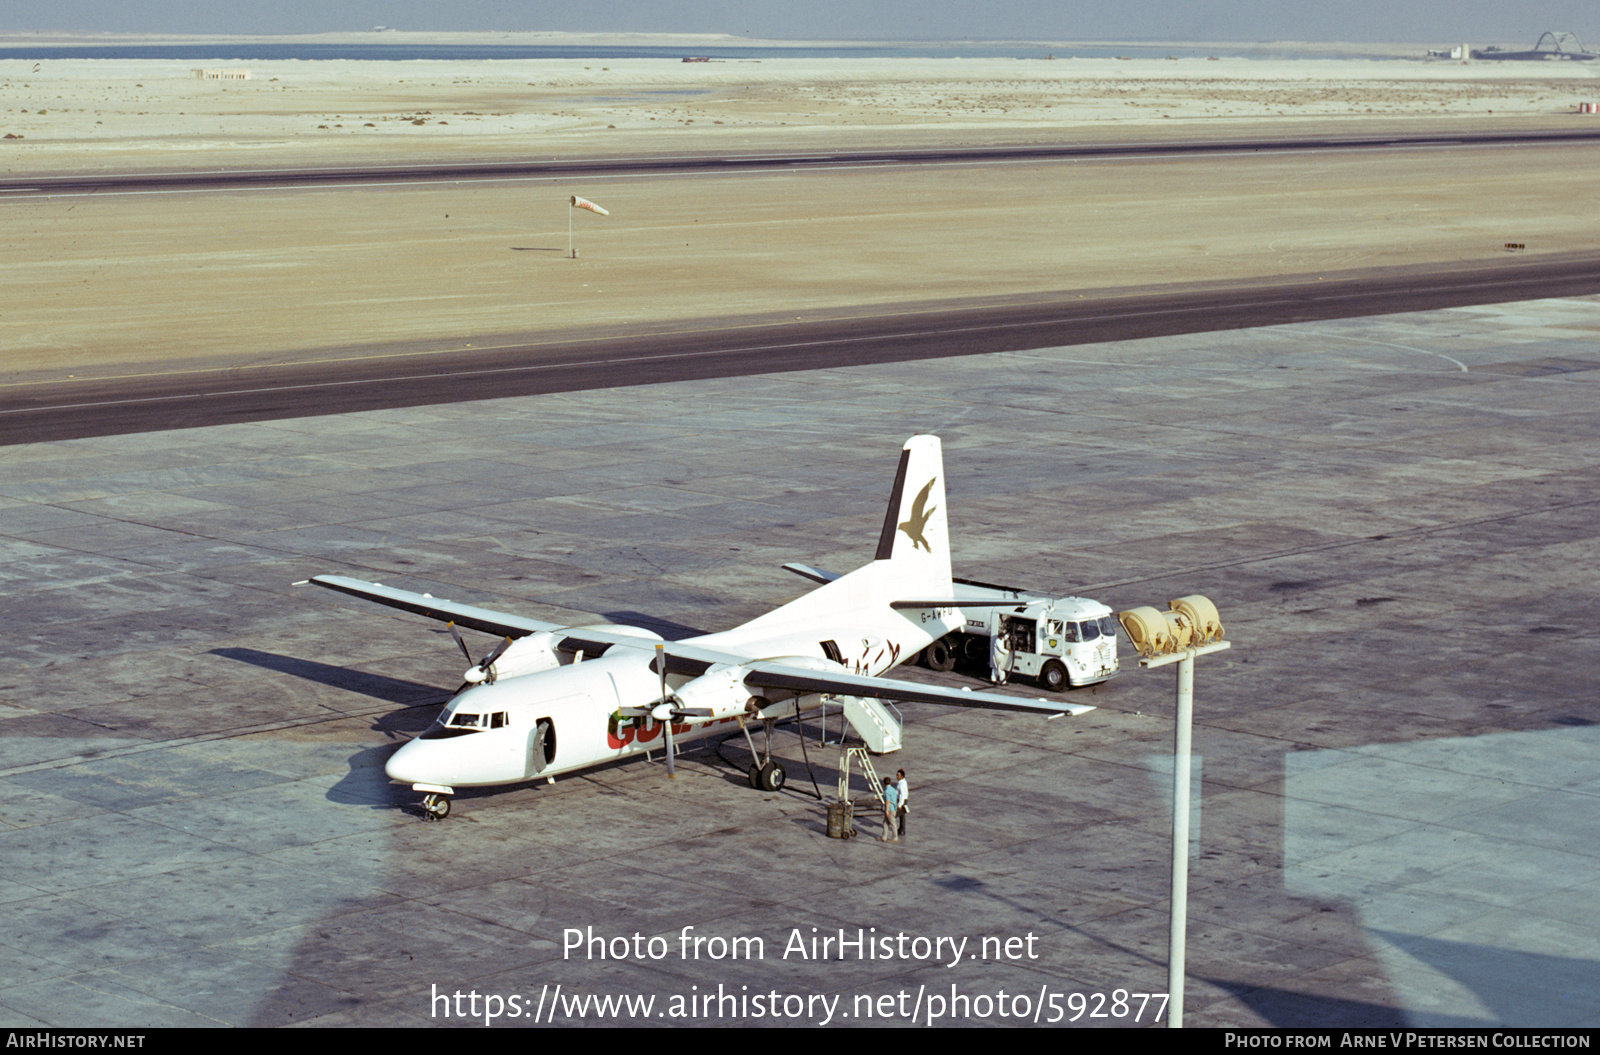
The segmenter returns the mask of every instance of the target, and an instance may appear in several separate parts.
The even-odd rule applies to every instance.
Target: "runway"
[[[21,198],[187,191],[259,190],[318,187],[490,182],[638,176],[728,174],[808,170],[872,165],[917,167],[933,165],[1193,157],[1203,155],[1396,151],[1469,146],[1588,146],[1600,141],[1600,131],[1529,131],[1367,136],[1354,135],[1165,141],[814,152],[697,153],[680,156],[598,157],[492,162],[435,163],[328,168],[283,168],[68,174],[0,178],[0,196]]]
[[[973,306],[917,305],[871,309],[817,322],[775,324],[761,320],[715,320],[599,336],[496,335],[465,348],[399,346],[336,350],[290,363],[174,372],[157,372],[0,386],[0,444],[45,441],[480,399],[487,391],[510,396],[909,361],[1281,324],[1600,292],[1600,253],[1506,258],[1489,264],[1365,271],[1202,287],[1102,291],[1004,299]]]

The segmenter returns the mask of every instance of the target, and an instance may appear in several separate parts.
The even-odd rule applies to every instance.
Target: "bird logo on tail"
[[[932,549],[923,533],[929,519],[938,507],[931,509],[924,508],[937,478],[930,480],[921,490],[914,502],[908,519],[898,525],[898,530],[904,532],[911,541],[914,549],[919,547],[931,553]]]

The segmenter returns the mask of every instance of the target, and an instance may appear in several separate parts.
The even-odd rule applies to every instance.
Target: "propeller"
[[[664,649],[664,645],[658,643],[655,647],[656,655],[656,664],[659,670],[662,703],[658,709],[665,708],[669,710],[665,727],[666,758],[669,779],[675,779],[675,743],[669,704],[666,679],[667,673]]]
[[[492,664],[513,644],[513,638],[505,637],[494,649],[479,661],[474,661],[471,652],[453,621],[446,625],[453,638],[471,666],[463,677],[468,684],[491,684],[496,680]]]
[[[622,717],[647,717],[664,725],[666,757],[669,778],[675,778],[675,760],[676,748],[673,724],[685,718],[696,717],[712,717],[712,709],[701,707],[685,707],[680,699],[669,692],[666,681],[667,669],[664,652],[664,644],[657,644],[654,664],[660,675],[660,701],[647,706],[619,708],[617,714]]]

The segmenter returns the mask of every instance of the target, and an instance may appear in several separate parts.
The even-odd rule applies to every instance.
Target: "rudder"
[[[892,562],[897,585],[903,588],[935,589],[948,594],[951,580],[951,565],[941,442],[937,436],[919,435],[909,439],[904,446],[880,537],[876,560]]]

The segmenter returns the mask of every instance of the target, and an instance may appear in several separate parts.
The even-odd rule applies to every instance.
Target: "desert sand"
[[[1106,161],[304,190],[14,198],[5,202],[9,265],[0,270],[0,366],[12,383],[160,363],[255,363],[478,342],[591,327],[687,326],[934,303],[962,297],[1023,294],[1483,258],[1516,241],[1536,253],[1588,247],[1597,198],[1594,146]],[[1257,136],[1600,127],[1576,105],[1600,96],[1597,64],[1301,59],[798,59],[685,63],[657,59],[215,63],[249,80],[195,80],[189,63],[148,60],[0,60],[1,166],[8,175],[656,154],[703,154],[955,144],[1236,139]],[[567,259],[567,195],[600,200],[611,217],[578,216],[579,260]]]
[[[195,80],[192,62],[110,59],[6,60],[0,47],[0,132],[5,170],[16,173],[146,166],[326,162],[415,155],[492,157],[654,151],[808,148],[830,141],[893,143],[1054,141],[1127,134],[1252,135],[1265,125],[1311,119],[1353,133],[1388,124],[1449,121],[1571,124],[1579,102],[1600,96],[1600,63],[1509,63],[1383,60],[1129,59],[768,59],[687,63],[656,59],[581,60],[217,62],[199,66],[249,74],[250,80]]]

